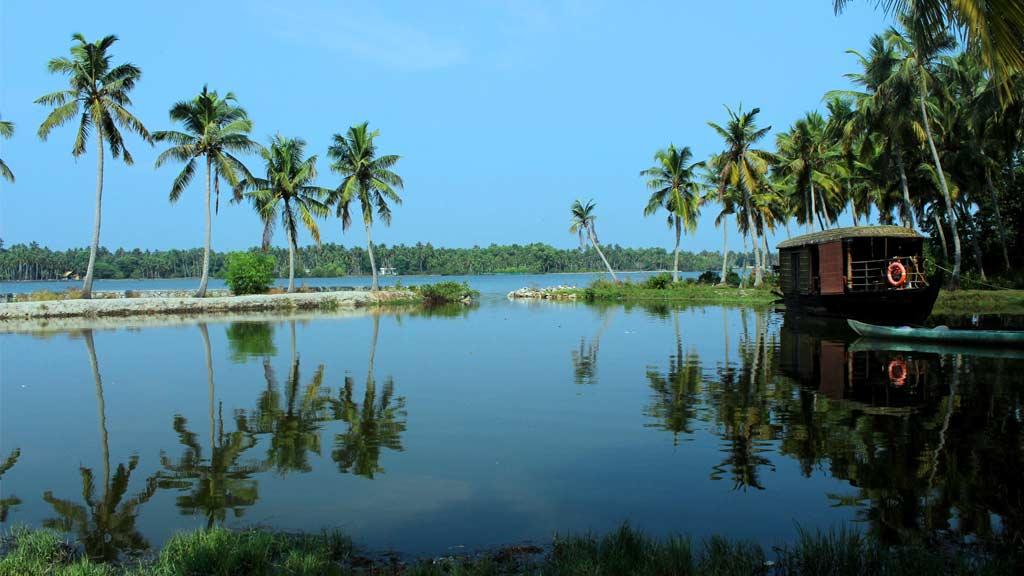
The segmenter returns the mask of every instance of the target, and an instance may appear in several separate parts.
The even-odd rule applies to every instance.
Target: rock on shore
[[[577,287],[563,285],[543,288],[526,287],[515,290],[511,292],[506,296],[510,299],[538,299],[561,300],[577,300],[577,295],[574,291]]]
[[[189,297],[159,297],[59,300],[9,303],[0,305],[0,321],[39,318],[56,318],[175,314],[185,315],[247,311],[265,311],[369,306],[388,302],[416,300],[418,296],[411,291],[393,290],[374,292],[363,290],[325,292],[197,298]]]

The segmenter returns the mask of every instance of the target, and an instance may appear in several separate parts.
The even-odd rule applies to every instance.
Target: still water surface
[[[799,324],[767,309],[716,307],[602,307],[489,299],[477,308],[437,314],[388,313],[187,324],[136,329],[0,335],[0,525],[53,526],[82,541],[93,555],[110,557],[157,547],[175,531],[212,525],[265,526],[286,530],[342,529],[365,546],[414,554],[446,554],[526,541],[547,542],[555,532],[608,531],[625,521],[652,533],[726,534],[776,545],[793,537],[796,528],[849,526],[897,543],[944,531],[957,537],[1024,536],[1023,362],[1019,354],[952,350],[894,351],[853,339],[835,325]]]

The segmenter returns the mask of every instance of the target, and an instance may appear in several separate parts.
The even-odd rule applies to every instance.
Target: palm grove
[[[957,287],[964,269],[984,282],[993,268],[1010,277],[1016,247],[1024,245],[1024,204],[1020,201],[1024,131],[1024,6],[1009,0],[919,0],[877,3],[897,15],[897,26],[871,38],[867,51],[850,51],[852,88],[824,94],[824,112],[811,111],[775,137],[774,150],[767,149],[770,127],[759,125],[760,110],[727,109],[727,119],[708,124],[722,140],[722,150],[705,161],[693,162],[690,148],[670,146],[655,155],[655,165],[641,173],[652,193],[643,212],[648,215],[664,210],[675,239],[672,267],[678,280],[681,234],[694,229],[701,207],[714,202],[723,234],[722,277],[729,271],[729,225],[734,223],[753,259],[753,282],[761,285],[769,262],[768,235],[793,221],[808,230],[835,227],[843,214],[859,222],[898,223],[930,233],[933,257],[950,275],[950,287]],[[301,226],[320,244],[319,220],[334,214],[347,230],[354,200],[363,221],[369,266],[377,286],[372,230],[375,218],[387,226],[404,182],[394,171],[399,156],[377,154],[376,133],[363,123],[335,136],[327,152],[338,186],[329,189],[317,185],[317,155],[307,155],[304,140],[276,135],[266,147],[249,139],[253,124],[232,93],[221,95],[204,87],[196,97],[172,105],[169,119],[180,129],[151,132],[130,111],[130,93],[142,75],[138,67],[112,62],[113,35],[91,43],[76,33],[69,56],[51,59],[48,70],[67,77],[68,87],[37,99],[52,110],[37,132],[44,141],[53,129],[69,123],[78,124],[71,155],[78,157],[95,145],[97,168],[94,225],[82,295],[89,298],[99,252],[105,153],[132,164],[123,133],[131,132],[147,143],[168,146],[157,159],[157,167],[172,161],[183,164],[169,191],[172,204],[200,171],[205,181],[205,235],[198,294],[204,296],[211,268],[212,216],[219,208],[221,181],[230,186],[232,203],[249,203],[263,221],[264,250],[280,224],[288,241],[289,289],[294,289],[298,231]],[[575,202],[571,230],[590,243],[609,273],[615,267],[597,242],[595,203]],[[252,174],[239,156],[257,154],[265,166],[262,178]],[[0,176],[13,183],[14,172],[0,159]],[[10,138],[15,125],[0,121],[0,138]],[[848,2],[835,0],[839,12]]]
[[[168,145],[156,160],[156,168],[174,160],[184,165],[171,184],[169,199],[174,204],[200,171],[204,180],[205,233],[200,285],[195,296],[205,297],[210,269],[212,234],[212,211],[219,209],[220,183],[224,180],[231,189],[233,202],[248,202],[264,222],[264,247],[268,246],[278,221],[286,234],[289,250],[289,292],[294,290],[295,253],[299,226],[308,230],[316,242],[320,241],[317,219],[327,216],[333,205],[345,228],[349,226],[349,204],[357,199],[367,234],[367,250],[373,259],[371,228],[375,211],[386,225],[390,222],[390,203],[400,203],[401,178],[391,170],[400,158],[392,155],[377,157],[375,139],[379,132],[369,130],[366,123],[351,128],[346,135],[335,135],[329,154],[341,182],[335,190],[315,186],[317,155],[307,155],[303,139],[275,135],[266,147],[250,139],[253,123],[231,92],[222,96],[204,86],[199,95],[172,105],[169,120],[181,129],[151,132],[130,112],[130,93],[141,77],[141,69],[129,63],[115,64],[111,50],[118,38],[111,35],[92,42],[75,33],[69,57],[56,57],[47,64],[50,72],[67,78],[68,88],[39,97],[37,103],[53,108],[37,132],[44,141],[54,129],[69,123],[78,124],[71,155],[82,156],[94,141],[97,161],[94,229],[81,297],[91,297],[100,237],[105,153],[130,165],[134,162],[125,144],[123,131],[137,134],[146,143]],[[264,177],[254,176],[238,156],[244,154],[258,154],[265,164]],[[0,136],[9,137],[14,125],[3,123]],[[2,175],[13,181],[11,170],[2,163]],[[375,267],[373,289],[377,288]]]

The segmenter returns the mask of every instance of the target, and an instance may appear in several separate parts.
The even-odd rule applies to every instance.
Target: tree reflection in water
[[[656,421],[648,426],[671,432],[673,436],[673,444],[678,446],[680,434],[693,434],[693,422],[696,418],[702,386],[703,377],[699,357],[696,352],[684,353],[678,310],[673,310],[672,315],[675,332],[675,352],[670,356],[667,370],[662,372],[653,367],[648,367],[646,374],[648,384],[653,391],[652,400],[645,413]]]
[[[155,494],[157,488],[156,477],[150,477],[144,480],[144,489],[128,497],[132,473],[137,469],[139,458],[132,455],[127,465],[119,464],[111,475],[109,443],[107,429],[103,386],[96,354],[92,330],[84,330],[82,336],[86,345],[96,392],[103,463],[101,493],[97,499],[95,473],[89,467],[80,467],[83,504],[55,497],[51,491],[46,491],[42,499],[52,507],[57,517],[42,521],[45,527],[74,534],[91,558],[105,560],[115,560],[125,553],[136,553],[149,549],[149,544],[134,525],[140,508]]]
[[[290,323],[291,345],[291,361],[287,379],[283,391],[279,389],[276,376],[268,358],[264,357],[263,364],[266,388],[260,397],[256,410],[252,412],[249,424],[251,431],[258,434],[269,434],[271,438],[266,464],[282,475],[291,471],[310,472],[309,453],[321,455],[321,430],[323,423],[334,419],[328,407],[331,399],[323,387],[325,366],[319,365],[305,387],[301,386],[300,358],[297,351],[295,320]]]
[[[2,481],[3,475],[11,469],[17,462],[21,454],[20,449],[15,448],[0,464],[0,523],[6,522],[9,510],[18,505],[21,504],[21,500],[15,495],[3,496],[2,485]]]
[[[387,377],[379,391],[373,371],[379,328],[379,315],[374,313],[367,376],[361,405],[356,399],[354,379],[347,376],[339,396],[331,405],[335,417],[347,424],[347,432],[335,435],[332,457],[341,473],[351,473],[369,478],[384,471],[379,462],[382,449],[402,451],[401,436],[406,430],[405,398],[394,395],[394,380]]]
[[[251,476],[266,469],[265,463],[240,463],[242,456],[257,443],[247,428],[247,424],[241,412],[235,415],[235,432],[225,433],[222,406],[215,411],[215,392],[211,350],[207,326],[201,322],[199,327],[205,350],[207,379],[209,392],[209,456],[205,456],[197,435],[189,430],[187,420],[181,415],[174,416],[173,427],[185,449],[181,457],[176,460],[161,452],[161,462],[164,469],[158,476],[158,484],[161,489],[170,489],[186,492],[175,499],[182,514],[191,515],[202,513],[207,519],[207,527],[212,527],[219,522],[223,524],[230,509],[236,518],[242,516],[246,508],[255,504],[258,499],[258,482]]]

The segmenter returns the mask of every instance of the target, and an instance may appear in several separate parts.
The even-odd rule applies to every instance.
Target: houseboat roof
[[[889,225],[878,225],[876,226],[860,226],[837,228],[798,236],[778,243],[777,248],[782,249],[791,248],[808,245],[813,245],[851,238],[924,238],[912,229],[901,226]]]

